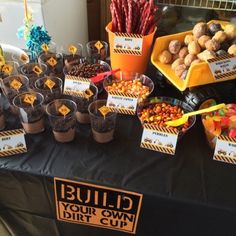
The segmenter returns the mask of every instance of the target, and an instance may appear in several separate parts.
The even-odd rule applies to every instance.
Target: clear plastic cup
[[[34,87],[35,81],[39,78],[44,77],[47,73],[47,65],[46,65],[42,63],[41,64],[35,63],[28,63],[23,65],[21,65],[19,70],[20,74],[27,76],[27,77],[29,80],[29,87],[32,89],[36,88]],[[42,71],[41,73],[36,73],[34,69],[35,67],[39,67]]]
[[[91,84],[89,89],[90,89],[92,93],[91,96],[88,96],[88,91],[86,96],[86,92],[85,90],[85,95],[82,97],[72,97],[73,101],[77,104],[77,110],[76,115],[77,121],[83,124],[89,124],[90,122],[90,118],[88,110],[89,105],[96,100],[97,100],[98,89],[97,88],[95,85]]]
[[[46,112],[49,118],[50,123],[53,131],[54,137],[58,142],[64,143],[73,141],[75,137],[76,115],[77,107],[75,102],[71,100],[67,99],[57,99],[49,103],[46,107]]]
[[[79,43],[74,43],[76,44],[70,43],[72,44],[68,45],[65,47],[62,46],[61,48],[61,52],[63,56],[64,62],[66,66],[80,63],[80,62],[83,57],[83,45]],[[74,53],[73,50],[73,49],[75,49]]]
[[[13,104],[17,109],[18,114],[21,121],[21,123],[26,133],[33,134],[35,134],[43,132],[45,128],[44,127],[44,110],[42,106],[44,99],[42,94],[34,92],[28,92],[17,95],[13,100]]]
[[[91,58],[93,62],[98,62],[96,61],[101,60],[105,61],[107,57],[108,51],[108,43],[104,41],[99,41],[102,45],[102,47],[103,48],[99,49],[95,46],[98,41],[97,41],[93,40],[95,41],[89,41],[86,45],[88,57]]]
[[[91,122],[91,126],[94,140],[100,143],[106,143],[112,141],[114,137],[114,129],[115,131],[117,113],[111,112],[107,113],[104,117],[101,112],[99,110],[101,107],[106,106],[106,100],[98,100],[96,101],[95,101],[89,105],[88,109],[90,116]]]
[[[46,76],[36,80],[34,85],[35,89],[35,91],[40,92],[44,97],[44,104],[47,104],[56,99],[60,98],[62,94],[62,91],[63,83],[61,79],[57,77],[53,76]]]
[[[18,70],[19,64],[17,61],[6,61],[5,64],[10,66],[11,67],[11,71],[7,72],[3,71],[0,71],[0,78],[4,79],[5,78],[12,75],[16,75],[18,74]]]
[[[48,69],[48,74],[51,75],[53,75],[62,78],[64,74],[63,73],[63,56],[61,54],[48,52],[47,53],[43,53],[39,56],[38,61],[39,65],[46,64]]]
[[[11,55],[12,60],[17,62],[19,65],[20,66],[25,65],[23,64],[29,63],[29,56],[26,54],[18,54],[12,53],[12,57]]]
[[[2,80],[2,90],[8,101],[10,105],[10,110],[11,108],[12,113],[16,114],[16,110],[14,106],[11,104],[13,104],[12,102],[15,96],[16,96],[21,93],[28,91],[29,87],[29,81],[27,77],[22,75],[12,75],[14,76],[9,76]]]

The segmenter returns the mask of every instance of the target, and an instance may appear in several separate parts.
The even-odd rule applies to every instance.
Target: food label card
[[[142,51],[143,39],[142,35],[133,34],[121,33],[115,33],[114,42],[114,53],[118,53],[122,54],[133,55],[141,56],[142,55]]]
[[[103,186],[68,180],[54,177],[55,200],[58,220],[76,224],[81,224],[89,226],[99,227],[129,233],[135,234],[138,222],[142,201],[143,194],[127,191],[120,189],[111,188]]]
[[[232,55],[224,55],[226,56],[222,56],[212,59],[208,60],[209,66],[211,70],[213,77],[214,75],[215,80],[232,79],[234,79],[236,76],[236,57],[235,57]]]
[[[27,149],[25,139],[25,131],[22,129],[18,129],[16,130],[4,131],[0,132],[0,157],[10,156],[13,155],[27,152]]]
[[[111,111],[113,111],[124,114],[135,115],[136,111],[137,104],[138,100],[138,97],[130,94],[121,93],[115,92],[113,92],[108,94],[107,104],[106,106],[110,108]]]
[[[141,143],[141,147],[144,148],[164,153],[172,155],[176,154],[175,153],[178,137],[178,132],[171,129],[164,128],[158,127],[151,125],[144,125],[144,129],[143,131]]]
[[[64,89],[64,94],[68,95],[77,96],[83,96],[85,90],[89,89],[90,85],[90,80],[86,78],[84,78],[73,76],[67,75],[65,76]]]
[[[236,164],[236,139],[231,138],[226,136],[219,136],[217,140],[213,159],[219,161],[225,162],[233,164]]]

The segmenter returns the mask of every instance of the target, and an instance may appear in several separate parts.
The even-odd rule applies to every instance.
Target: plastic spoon
[[[93,77],[89,78],[93,83],[97,83],[102,81],[106,75],[107,76],[108,76],[117,72],[121,70],[120,69],[116,69],[114,70],[113,70],[105,72],[100,73]]]
[[[176,120],[168,121],[164,123],[168,126],[176,127],[182,125],[187,122],[189,117],[192,116],[201,114],[210,112],[221,109],[222,108],[226,106],[224,105],[226,104],[223,103],[203,109],[196,111],[190,112],[185,114],[184,113],[182,117]]]

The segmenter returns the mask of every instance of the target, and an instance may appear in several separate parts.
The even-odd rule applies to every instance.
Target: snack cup
[[[49,118],[50,123],[53,131],[54,137],[58,142],[64,143],[71,142],[75,137],[76,114],[77,108],[76,104],[74,101],[67,99],[57,99],[49,103],[46,107],[46,112]]]
[[[67,45],[67,47],[61,47],[61,53],[62,53],[65,65],[71,65],[75,64],[80,63],[80,61],[83,57],[83,45],[79,43],[77,43],[73,44]]]
[[[11,59],[19,64],[19,66],[21,66],[27,63],[29,63],[29,57],[26,53],[22,54],[18,54],[12,53],[11,58]]]
[[[34,89],[35,88],[34,86],[35,82],[37,79],[42,77],[46,75],[48,71],[47,70],[47,65],[43,64],[43,63],[39,65],[38,63],[28,63],[19,67],[19,73],[26,76],[29,80],[29,85],[30,89]],[[38,71],[33,70],[38,67],[43,72],[39,73],[35,73]]]
[[[61,54],[48,52],[47,53],[43,53],[39,56],[38,61],[39,65],[46,64],[48,68],[48,74],[60,77],[64,76],[63,75],[63,58]]]
[[[100,61],[95,62],[103,66],[104,72],[112,70],[111,69],[111,68],[109,64],[104,61],[98,60]],[[101,93],[103,90],[103,81],[99,82],[95,84],[98,89],[98,93]],[[69,69],[70,71],[70,66],[72,65],[67,66],[69,65],[65,65],[64,69],[63,67],[63,72],[66,77],[68,74]],[[93,64],[89,59],[90,58],[84,58],[86,62]]]
[[[130,90],[128,93],[139,96],[138,97],[138,102],[140,102],[142,101],[152,93],[154,89],[154,84],[152,80],[147,76],[146,75],[133,72],[126,72],[120,71],[111,76],[106,77],[103,83],[104,88],[108,93],[114,91],[112,92],[117,92],[126,93],[121,91],[126,91]],[[134,88],[132,88],[132,90],[125,88],[120,87],[119,83],[125,81],[132,81],[135,80],[139,80],[142,84],[142,86],[144,86],[148,87],[149,91],[143,94],[144,90],[140,88],[139,92],[134,90],[136,89]],[[112,86],[115,82],[117,85],[117,91],[115,87],[112,91],[110,91],[108,86]],[[121,86],[126,86],[124,85],[123,85]],[[137,87],[138,86],[134,85],[135,86]]]
[[[4,71],[0,71],[0,78],[4,79],[5,78],[9,76],[18,74],[18,70],[17,70],[19,66],[19,63],[15,61],[6,61],[5,64],[10,66],[11,67],[11,71],[8,72]]]
[[[88,92],[85,91],[84,93],[85,93],[83,97],[74,97],[72,98],[75,103],[77,104],[77,108],[76,117],[78,122],[84,124],[89,124],[90,122],[90,118],[88,110],[89,105],[94,101],[97,100],[98,89],[97,88],[95,85],[91,84],[89,89],[93,92],[92,93],[91,96],[88,96]],[[87,92],[87,96],[86,94]]]
[[[110,53],[111,65],[112,69],[116,69],[120,67],[121,71],[126,71],[137,72],[142,74],[146,71],[147,65],[149,61],[151,50],[153,40],[156,30],[156,26],[154,30],[151,34],[144,36],[142,36],[143,40],[142,47],[142,54],[140,55],[135,55],[119,53],[114,53],[114,42],[115,34],[112,30],[112,22],[111,22],[106,26],[106,30],[108,33],[109,41]]]
[[[16,108],[23,127],[26,133],[33,134],[35,134],[43,132],[45,128],[44,127],[44,110],[42,106],[43,102],[44,99],[42,94],[33,92],[27,92],[18,95],[13,99],[13,103]]]
[[[202,115],[202,121],[209,146],[213,149],[214,149],[216,144],[217,138],[221,135],[227,136],[227,137],[231,138],[235,138],[236,134],[236,104],[227,104],[225,107],[219,110],[210,113],[206,113]]]
[[[164,103],[179,107],[186,113],[193,111],[193,109],[186,103],[177,99],[169,97],[151,97],[153,98],[149,98],[143,102],[138,105],[137,112],[139,119],[142,125],[148,124],[150,123],[146,123],[144,122],[140,119],[140,115],[143,110],[144,109],[151,105],[160,104]],[[192,128],[196,121],[196,116],[191,116],[188,121],[189,123],[188,127],[186,127],[183,125],[182,125],[178,127],[173,127],[174,129],[177,128],[178,132],[179,130],[179,134],[178,139],[182,138],[185,133],[191,128]],[[155,113],[156,116],[161,116],[161,110],[160,113],[156,112]],[[154,125],[152,124],[150,124],[150,125]]]
[[[4,111],[3,106],[3,96],[0,92],[0,130],[3,130],[5,127],[5,121],[4,112],[3,109]]]
[[[94,140],[99,143],[106,143],[112,141],[114,136],[114,132],[116,124],[116,119],[117,113],[111,112],[110,112],[104,116],[103,116],[99,110],[101,107],[106,106],[106,100],[99,100],[95,101],[89,105],[88,109],[90,116],[91,122],[91,126]]]
[[[89,58],[92,59],[93,62],[97,62],[99,60],[105,61],[107,57],[108,49],[108,45],[105,41],[97,41],[93,40],[95,41],[89,41],[86,45],[87,53]],[[97,48],[96,45],[99,42],[100,44],[100,49]]]
[[[56,99],[60,98],[62,94],[62,87],[63,83],[61,79],[57,77],[53,76],[46,76],[36,80],[34,86],[36,91],[41,93],[44,97],[44,105],[45,105]]]
[[[2,80],[2,89],[4,94],[8,100],[12,114],[16,114],[17,112],[15,105],[14,107],[12,102],[15,96],[21,93],[28,91],[29,81],[27,77],[22,75],[12,75],[14,76],[9,76]]]
[[[216,142],[218,136],[211,131],[210,132],[209,126],[208,128],[204,121],[205,117],[205,115],[202,115],[202,121],[204,128],[204,130],[206,137],[209,147],[213,149],[215,148]]]

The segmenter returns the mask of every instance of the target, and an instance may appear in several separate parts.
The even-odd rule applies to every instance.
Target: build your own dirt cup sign
[[[123,71],[129,71],[144,74],[145,70],[146,72],[147,65],[149,61],[152,43],[156,31],[156,27],[151,34],[143,36],[139,35],[127,34],[128,33],[123,34],[121,33],[117,34],[112,32],[112,24],[111,22],[106,26],[106,31],[108,32],[110,52],[111,65],[112,69],[119,68]]]
[[[142,202],[142,194],[96,185],[62,179],[58,178],[54,178],[55,202],[56,200],[57,219],[60,221],[64,221],[72,223],[82,224],[114,230],[135,234]]]

